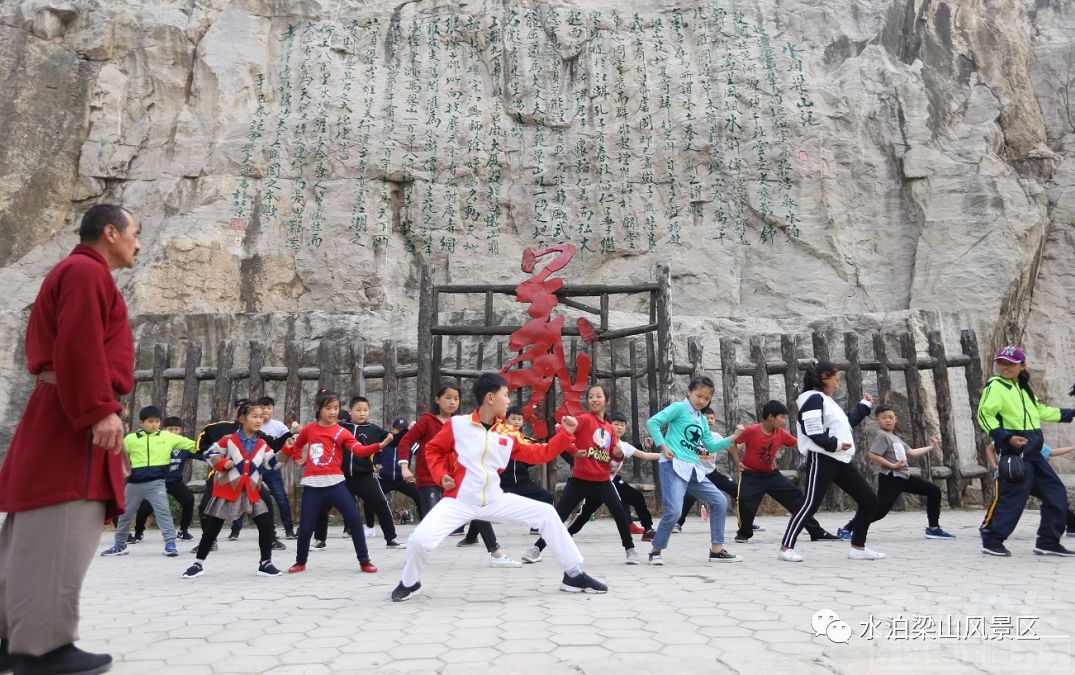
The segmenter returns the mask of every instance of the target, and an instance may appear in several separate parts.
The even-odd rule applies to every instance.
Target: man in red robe
[[[99,542],[103,523],[124,510],[123,425],[118,397],[133,390],[134,345],[125,304],[110,271],[131,266],[139,249],[140,226],[129,210],[103,203],[88,210],[79,225],[80,244],[46,276],[31,310],[25,339],[26,365],[37,381],[0,469],[0,511],[8,514],[0,532],[0,673],[18,667],[20,673],[104,672],[113,660],[108,654],[91,654],[77,649],[80,589]]]

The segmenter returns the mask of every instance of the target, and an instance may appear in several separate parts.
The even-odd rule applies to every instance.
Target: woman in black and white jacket
[[[791,518],[781,543],[779,559],[791,562],[800,562],[804,559],[794,551],[795,542],[806,522],[814,515],[831,484],[840,486],[857,504],[855,523],[864,523],[853,532],[848,558],[854,560],[873,560],[884,558],[884,554],[865,547],[868,527],[878,503],[876,495],[868,483],[851,462],[855,451],[852,429],[870,414],[873,397],[867,394],[848,415],[832,397],[841,379],[841,374],[833,363],[819,360],[807,368],[804,376],[803,391],[797,399],[798,449],[806,458],[807,465],[804,504]]]

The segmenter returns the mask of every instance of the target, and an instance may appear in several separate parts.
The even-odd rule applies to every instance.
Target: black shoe
[[[1075,552],[1058,543],[1054,545],[1046,545],[1036,546],[1033,550],[1034,553],[1038,555],[1049,555],[1067,557],[1075,557]]]
[[[757,524],[753,524],[752,527],[753,531],[757,532],[761,532],[766,530],[763,526]]]
[[[311,548],[311,550],[316,551],[321,551],[327,549],[327,544],[325,540],[317,540]]]
[[[257,573],[258,576],[263,576],[272,577],[281,576],[282,572],[273,565],[271,561],[267,561],[260,563]]]
[[[401,581],[391,593],[391,598],[393,602],[401,602],[407,600],[421,592],[421,582],[416,582],[413,586],[405,587]]]
[[[816,537],[811,536],[811,542],[822,541],[843,541],[840,537],[826,531],[820,535]]]
[[[286,545],[278,538],[274,538],[272,545],[273,550],[286,550]]]
[[[15,670],[21,661],[21,656],[12,655],[9,651],[8,642],[6,639],[0,639],[0,673],[9,673]]]
[[[584,573],[584,572],[574,577],[570,577],[565,573],[561,582],[560,588],[562,591],[574,593],[592,593],[601,594],[606,593],[608,589],[606,585]]]
[[[129,545],[137,544],[142,540],[142,536],[137,536],[133,533],[129,533],[127,539],[126,543]]]
[[[710,551],[708,558],[709,562],[741,562],[742,558],[732,553],[726,549],[723,549],[719,552]]]
[[[285,538],[289,540],[292,540],[297,539],[297,535],[295,533],[293,529],[287,529],[285,534]]]
[[[229,542],[230,541],[234,541],[238,540],[240,534],[240,530],[232,530],[228,537]]]
[[[192,535],[186,530],[181,530],[178,534],[178,538],[185,541],[190,541],[194,539],[193,535]]]
[[[735,542],[741,544],[745,544],[750,542],[750,539],[739,535],[736,535],[734,539]]]
[[[479,542],[476,540],[471,541],[464,537],[457,543],[457,547],[463,547],[475,545]]]
[[[105,654],[92,654],[79,649],[72,644],[68,644],[53,650],[41,656],[24,656],[16,669],[17,675],[49,675],[67,673],[77,673],[81,675],[95,675],[107,671],[111,666],[113,660],[111,655]]]
[[[186,570],[182,576],[182,578],[194,578],[200,576],[204,573],[204,568],[200,562],[195,562]]]
[[[981,550],[981,553],[1001,557],[1010,557],[1011,555],[1010,551],[1002,544],[987,545],[983,543]]]

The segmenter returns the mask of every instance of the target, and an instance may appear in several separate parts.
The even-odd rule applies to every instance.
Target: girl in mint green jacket
[[[706,477],[706,472],[699,460],[711,460],[714,453],[725,449],[735,443],[743,429],[740,425],[728,438],[715,440],[701,411],[710,404],[715,389],[711,378],[701,376],[691,380],[686,399],[668,406],[647,421],[647,427],[654,444],[663,453],[659,463],[659,470],[663,502],[663,512],[649,556],[649,563],[656,565],[662,565],[661,551],[667,547],[672,530],[680,516],[684,495],[688,493],[710,508],[711,545],[709,555],[709,562],[739,562],[743,560],[724,548],[724,533],[728,499]]]

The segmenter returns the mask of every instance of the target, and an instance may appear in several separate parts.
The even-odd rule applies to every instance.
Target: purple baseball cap
[[[996,354],[994,360],[997,361],[1004,361],[1012,363],[1026,363],[1024,350],[1020,347],[1012,345],[1008,345],[999,349]]]

